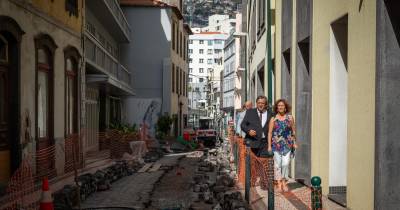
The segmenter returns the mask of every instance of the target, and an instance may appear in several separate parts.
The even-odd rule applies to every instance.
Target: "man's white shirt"
[[[268,114],[267,115],[267,110],[265,110],[262,114],[262,118],[261,127],[263,128],[267,120]],[[262,138],[265,138],[265,135],[263,131],[262,134]],[[258,116],[260,116],[260,111],[257,109]]]

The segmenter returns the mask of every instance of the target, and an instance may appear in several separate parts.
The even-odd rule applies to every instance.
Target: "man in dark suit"
[[[256,108],[251,109],[247,110],[244,118],[241,124],[241,129],[246,133],[245,140],[247,146],[250,147],[253,153],[258,156],[262,155],[267,154],[268,150],[268,144],[267,139],[268,135],[269,123],[270,120],[273,115],[271,111],[268,110],[268,99],[264,96],[258,96],[256,102]]]

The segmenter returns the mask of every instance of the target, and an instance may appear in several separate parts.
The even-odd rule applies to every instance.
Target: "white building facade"
[[[241,14],[237,14],[236,19],[235,30],[231,32],[230,36],[226,39],[224,50],[224,59],[223,82],[222,98],[223,100],[222,109],[225,114],[225,121],[228,122],[234,119],[234,112],[241,109],[242,99],[242,85],[243,71],[240,67],[240,38],[234,36],[235,31],[240,32],[241,28]]]
[[[227,35],[220,32],[200,32],[190,36],[189,39],[189,86],[190,86],[188,94],[189,104],[189,122],[194,122],[201,116],[205,116],[216,117],[219,108],[220,94],[220,73],[223,68],[223,53],[224,45]]]
[[[228,34],[233,30],[235,29],[236,23],[236,19],[232,18],[229,18],[229,15],[213,15],[209,17],[208,21],[209,23],[207,27],[202,28],[203,33],[204,32],[213,31],[220,32]]]

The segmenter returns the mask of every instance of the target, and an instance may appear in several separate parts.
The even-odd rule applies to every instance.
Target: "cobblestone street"
[[[162,164],[164,169],[160,169],[156,171],[152,172],[135,173],[131,176],[126,177],[118,181],[113,184],[111,190],[97,193],[91,196],[83,203],[82,208],[103,207],[126,207],[138,209],[142,209],[147,208],[151,205],[152,201],[152,195],[155,189],[155,185],[159,182],[161,182],[162,178],[169,173],[173,173],[172,169],[179,164],[180,160],[185,155],[178,155],[174,156],[166,156],[161,159],[153,165]],[[157,184],[157,189],[159,186]]]

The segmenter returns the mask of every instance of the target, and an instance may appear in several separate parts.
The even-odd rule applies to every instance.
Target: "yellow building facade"
[[[58,21],[64,24],[69,28],[79,33],[81,32],[82,28],[81,28],[83,23],[82,20],[83,16],[81,12],[82,12],[84,7],[83,0],[56,1],[52,0],[31,0],[34,7]],[[67,11],[67,7],[72,8]]]
[[[81,39],[82,17],[82,0],[61,1],[41,0],[5,0],[0,2],[0,35],[1,45],[0,49],[5,56],[0,59],[1,64],[5,67],[2,72],[6,81],[0,84],[9,86],[0,88],[3,92],[0,101],[6,102],[0,112],[7,113],[7,118],[2,119],[1,135],[0,158],[0,187],[5,187],[9,179],[24,160],[31,159],[32,166],[36,176],[40,177],[46,175],[52,178],[66,173],[66,159],[73,158],[64,153],[66,147],[65,140],[70,134],[78,135],[80,126],[80,96],[78,91],[82,87],[80,82],[82,78],[80,57],[82,53]],[[47,149],[52,152],[46,153],[49,162],[33,161],[37,157],[36,153]],[[70,108],[67,102],[72,97],[76,97],[75,105]],[[65,86],[70,81],[76,84],[71,92]],[[48,100],[44,103],[37,97],[42,96]],[[69,71],[73,73],[70,80],[66,78]],[[48,83],[42,81],[43,76],[47,78]],[[42,93],[42,87],[46,87],[46,91]],[[69,116],[68,112],[74,113]]]
[[[398,192],[398,187],[390,185],[399,180],[392,177],[399,171],[388,167],[400,158],[396,154],[389,159],[388,155],[399,145],[389,138],[396,135],[391,125],[400,121],[397,114],[390,114],[399,103],[394,97],[399,95],[398,86],[399,72],[394,70],[400,67],[396,57],[400,59],[399,40],[399,22],[395,20],[400,9],[399,4],[392,1],[381,1],[367,0],[363,1],[329,0],[324,1],[310,0],[276,0],[275,20],[276,24],[275,50],[275,97],[289,99],[293,105],[292,114],[296,117],[299,142],[298,154],[292,165],[292,176],[309,184],[309,179],[313,176],[321,176],[323,193],[335,200],[334,195],[339,194],[343,197],[337,201],[351,209],[394,209],[399,203],[397,195],[388,192]]]

